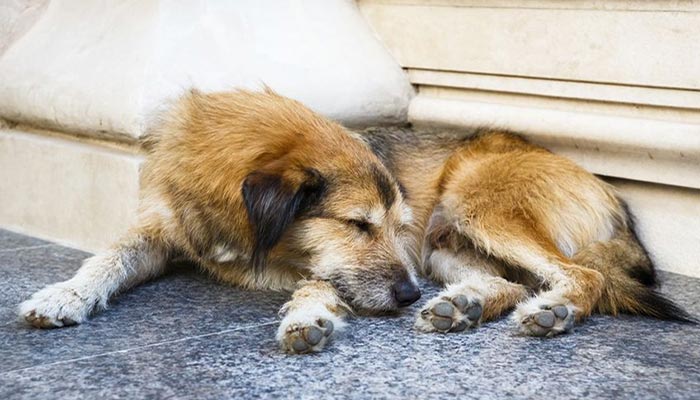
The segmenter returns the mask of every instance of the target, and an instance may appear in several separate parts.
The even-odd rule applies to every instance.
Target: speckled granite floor
[[[0,230],[0,318],[0,399],[73,398],[398,398],[523,398],[700,399],[700,328],[639,318],[595,316],[572,334],[549,340],[518,336],[507,320],[485,325],[472,333],[443,335],[418,334],[411,329],[416,306],[398,318],[358,318],[321,354],[306,356],[287,356],[279,352],[274,341],[277,319],[276,312],[285,299],[283,294],[242,291],[216,283],[185,268],[118,297],[110,309],[81,326],[45,332],[28,328],[17,321],[13,310],[18,303],[43,285],[69,277],[79,266],[86,253]],[[700,316],[700,280],[664,273],[664,289],[692,313]],[[424,298],[430,297],[437,289],[426,284]]]

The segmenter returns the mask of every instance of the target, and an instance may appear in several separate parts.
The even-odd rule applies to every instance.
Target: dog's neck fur
[[[420,130],[408,128],[392,127],[388,128],[373,128],[360,132],[363,139],[400,183],[404,192],[405,199],[413,211],[414,219],[414,228],[413,236],[415,249],[420,249],[428,222],[439,198],[441,191],[441,179],[448,161],[458,147],[476,132],[476,130],[455,132]]]

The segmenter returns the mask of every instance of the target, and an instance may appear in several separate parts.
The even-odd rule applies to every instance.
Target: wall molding
[[[444,87],[514,94],[524,94],[532,96],[551,97],[580,100],[660,107],[674,108],[693,111],[691,115],[697,117],[700,123],[700,90],[613,84],[595,82],[501,75],[478,73],[463,71],[458,72],[409,68],[407,70],[410,80],[414,84],[424,86]]]

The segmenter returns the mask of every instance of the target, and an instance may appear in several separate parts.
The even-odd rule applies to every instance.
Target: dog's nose
[[[399,307],[405,307],[410,305],[417,301],[421,297],[421,293],[419,288],[413,283],[409,280],[403,280],[398,282],[393,285],[393,293]]]

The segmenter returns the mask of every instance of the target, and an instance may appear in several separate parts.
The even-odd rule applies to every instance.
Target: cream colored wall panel
[[[460,129],[476,126],[500,127],[523,132],[529,139],[571,159],[594,173],[611,177],[636,216],[640,235],[660,269],[700,277],[700,174],[700,73],[700,1],[568,0],[360,0],[360,8],[382,40],[408,72],[411,81],[420,91],[410,104],[409,119],[414,125]]]
[[[676,11],[666,5],[664,11],[614,9],[608,11],[602,3],[597,6],[588,1],[590,8],[571,6],[577,2],[557,2],[547,9],[544,1],[535,2],[542,8],[528,7],[526,1],[510,2],[497,7],[483,1],[469,7],[421,2],[390,2],[360,1],[361,10],[389,49],[404,67],[545,78],[700,90],[700,13],[694,1]]]
[[[700,277],[700,226],[700,191],[645,183],[619,180],[611,180],[628,204],[636,218],[637,228],[641,240],[645,244],[657,266],[661,269],[696,277]]]
[[[107,246],[124,233],[135,220],[139,193],[139,172],[143,157],[136,153],[77,141],[73,139],[6,128],[0,130],[0,226],[52,240],[88,251],[95,251]]]

